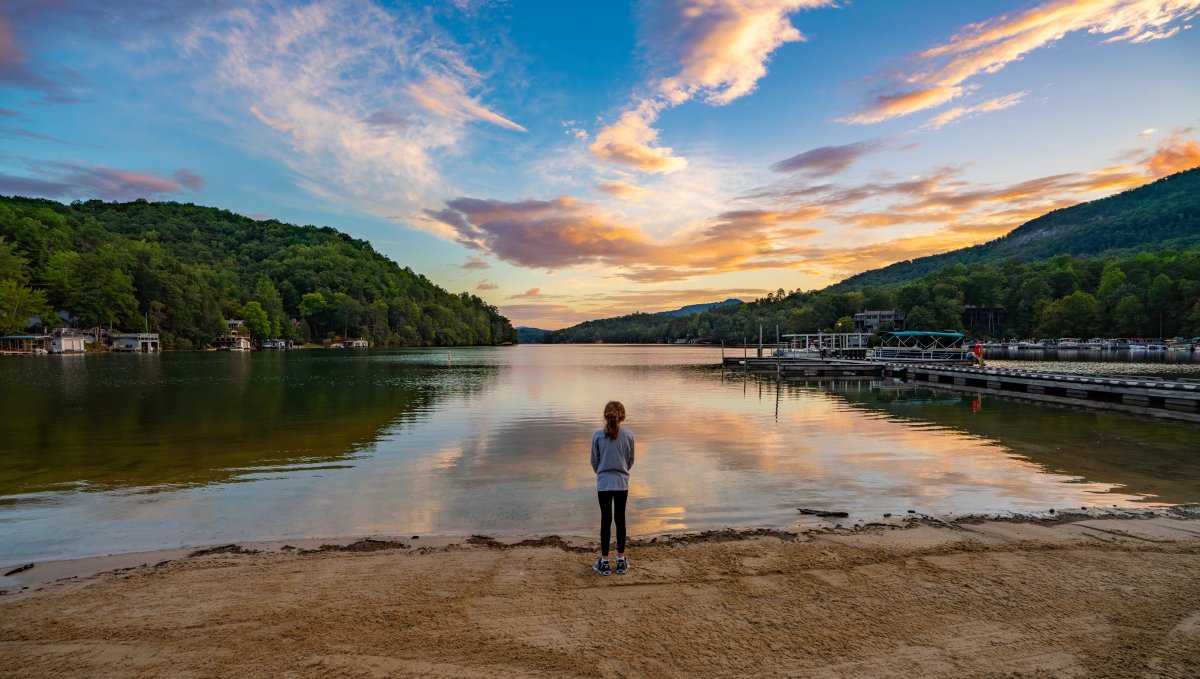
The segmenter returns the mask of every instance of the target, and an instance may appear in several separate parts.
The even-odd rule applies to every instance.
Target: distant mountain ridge
[[[1179,249],[1200,245],[1200,167],[1162,178],[1149,184],[1104,198],[1053,211],[1023,224],[1006,235],[983,244],[893,264],[852,276],[830,287],[834,289],[858,288],[907,282],[952,264],[995,263],[1010,259],[1025,261],[1045,260],[1063,254],[1080,257],[1175,248]]]
[[[701,303],[688,305],[672,311],[659,312],[660,314],[679,317],[695,315],[715,308],[744,303],[740,299],[730,298],[719,302],[707,303]]]
[[[518,326],[515,328],[517,335],[517,340],[519,344],[532,344],[541,343],[546,333],[551,331],[543,329],[524,326]]]
[[[540,341],[551,343],[609,341],[655,341],[662,339],[656,335],[661,327],[677,319],[687,318],[703,314],[716,309],[734,307],[744,304],[741,300],[730,298],[723,301],[688,305],[675,310],[651,313],[637,312],[623,316],[591,320],[558,330],[547,332]],[[632,340],[628,338],[629,332],[637,336]]]

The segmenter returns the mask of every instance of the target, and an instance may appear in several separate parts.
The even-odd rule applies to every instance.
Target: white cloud
[[[993,98],[972,106],[955,106],[940,113],[925,123],[921,128],[925,129],[937,129],[956,120],[975,117],[982,114],[1007,109],[1017,104],[1029,93],[1023,91],[1007,95]]]
[[[298,185],[323,198],[380,216],[407,218],[423,206],[437,202],[450,187],[439,171],[439,160],[457,150],[475,124],[483,123],[518,132],[525,129],[482,103],[476,93],[484,84],[424,14],[401,9],[386,9],[368,0],[318,0],[297,7],[265,2],[221,14],[183,39],[191,59],[212,62],[210,87],[232,92],[254,117],[233,118],[261,152],[278,157],[295,173]]]
[[[801,9],[829,5],[833,0],[668,0],[644,4],[642,9],[640,42],[649,59],[663,73],[649,84],[649,93],[639,97],[614,122],[597,133],[595,142],[589,148],[597,158],[648,173],[667,174],[684,169],[688,165],[686,159],[676,155],[672,148],[658,145],[658,132],[654,127],[662,111],[698,97],[713,105],[724,105],[750,93],[767,73],[767,63],[772,53],[785,43],[803,40],[803,35],[790,23],[790,15]]]

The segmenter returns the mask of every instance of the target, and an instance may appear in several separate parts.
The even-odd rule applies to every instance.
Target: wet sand
[[[627,575],[595,576],[588,538],[401,538],[295,543],[264,543],[43,564],[10,577],[0,599],[0,676],[555,676],[1030,677],[1196,677],[1200,667],[1200,520],[1194,512],[1156,511],[1135,517],[1060,516],[1049,520],[958,520],[894,518],[856,529],[834,528],[832,522],[800,532],[726,531],[643,539],[629,549],[633,567]]]

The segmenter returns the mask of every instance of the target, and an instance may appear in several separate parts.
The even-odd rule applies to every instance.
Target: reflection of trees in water
[[[7,386],[0,394],[0,437],[7,451],[0,458],[0,494],[29,493],[84,484],[94,489],[213,483],[234,479],[250,468],[268,470],[289,465],[323,463],[349,459],[374,443],[385,431],[419,422],[444,398],[470,398],[493,383],[496,367],[457,368],[451,377],[443,366],[380,360],[387,355],[329,356],[314,350],[287,354],[184,354],[66,357],[50,357],[0,364],[0,382]]]
[[[781,385],[782,393],[821,392],[863,412],[920,427],[934,426],[995,442],[1049,471],[1098,482],[1123,485],[1122,491],[1164,502],[1187,503],[1200,501],[1200,466],[1195,465],[1195,451],[1200,449],[1200,427],[1115,413],[1038,404],[981,395],[917,388],[885,382],[788,382]],[[774,379],[750,377],[774,386]]]

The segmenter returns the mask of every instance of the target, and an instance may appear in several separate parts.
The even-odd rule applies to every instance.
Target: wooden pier
[[[1129,376],[1086,376],[1037,371],[927,365],[889,365],[885,374],[911,382],[960,390],[1046,402],[1122,411],[1145,415],[1200,422],[1200,382]]]

